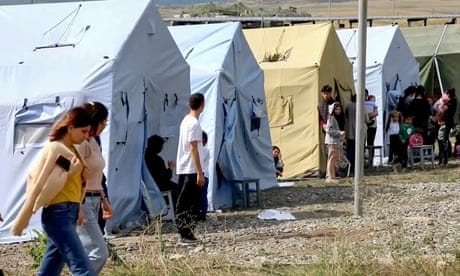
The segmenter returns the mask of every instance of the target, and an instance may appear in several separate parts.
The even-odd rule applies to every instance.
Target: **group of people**
[[[457,100],[454,88],[447,89],[443,95],[434,103],[432,98],[425,95],[425,90],[423,86],[410,86],[404,91],[404,95],[400,100],[395,110],[391,112],[386,127],[387,135],[389,138],[389,163],[393,163],[394,172],[407,169],[408,149],[425,145],[432,145],[433,149],[437,140],[438,143],[438,164],[442,166],[446,166],[449,158],[453,153],[449,137],[454,126],[454,119],[457,107]]]
[[[447,89],[439,99],[433,103],[433,99],[425,96],[425,87],[420,86],[408,86],[396,107],[391,113],[385,126],[386,135],[389,146],[389,160],[393,165],[395,173],[404,170],[407,166],[408,157],[407,152],[409,148],[422,145],[433,145],[437,140],[439,147],[439,164],[446,165],[448,157],[452,152],[449,136],[454,125],[454,118],[457,106],[457,101],[454,88]],[[351,165],[351,169],[353,172],[355,157],[356,113],[356,95],[352,95],[345,109],[340,102],[332,97],[332,86],[326,85],[321,88],[322,99],[318,106],[320,126],[325,136],[325,141],[327,157],[326,182],[337,182],[338,167],[340,156],[343,151],[343,147],[346,143],[346,156]],[[369,94],[366,88],[363,120],[366,126],[366,146],[373,148],[377,129],[377,117],[379,113],[375,96]],[[370,149],[369,160],[373,159],[373,151]]]
[[[58,119],[51,129],[48,142],[42,151],[37,163],[29,173],[25,202],[14,222],[11,231],[13,235],[20,235],[27,226],[33,213],[42,208],[41,222],[47,237],[46,249],[37,275],[59,275],[66,263],[72,275],[98,275],[102,270],[109,255],[109,251],[98,218],[109,219],[113,216],[112,208],[107,196],[103,171],[105,164],[100,145],[99,136],[104,129],[108,119],[108,110],[102,103],[90,102],[71,109]],[[177,159],[178,185],[170,181],[175,164],[170,160],[167,169],[159,154],[165,141],[159,136],[152,136],[149,140],[149,147],[146,151],[145,158],[153,177],[161,190],[171,190],[175,196],[178,231],[182,242],[193,243],[198,241],[192,232],[198,220],[205,218],[207,206],[203,199],[207,193],[207,164],[209,157],[206,147],[207,136],[201,129],[198,118],[204,109],[204,95],[198,93],[191,95],[189,101],[190,112],[181,122]]]

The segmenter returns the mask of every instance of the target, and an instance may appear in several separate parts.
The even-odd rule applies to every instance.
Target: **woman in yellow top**
[[[84,162],[73,145],[81,143],[87,139],[90,131],[90,116],[86,110],[79,106],[70,110],[56,122],[50,134],[50,143],[46,146],[39,164],[30,174],[28,190],[35,190],[36,185],[40,186],[41,175],[48,175],[48,182],[51,175],[49,167],[60,167],[67,172],[67,177],[64,185],[50,202],[45,203],[42,213],[42,226],[48,237],[45,255],[42,260],[38,275],[59,275],[66,263],[72,275],[96,275],[91,265],[76,231],[80,205],[84,188],[83,172],[84,168]],[[57,161],[61,156],[70,161],[70,167],[63,162]]]
[[[112,218],[112,208],[102,187],[103,171],[105,164],[98,141],[96,139],[102,132],[106,125],[108,117],[108,110],[104,105],[98,102],[89,102],[82,106],[88,111],[91,116],[91,127],[89,137],[86,141],[77,146],[85,161],[88,170],[85,175],[86,187],[85,199],[83,204],[84,216],[83,224],[77,227],[77,232],[80,238],[91,263],[96,273],[99,274],[102,270],[109,255],[109,251],[98,223],[98,216],[100,208],[102,207],[104,220]]]

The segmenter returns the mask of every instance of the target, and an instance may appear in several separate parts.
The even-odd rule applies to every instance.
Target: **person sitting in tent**
[[[149,137],[144,157],[145,159],[146,165],[155,182],[160,190],[161,191],[171,191],[172,196],[174,205],[174,207],[176,202],[177,196],[177,184],[171,181],[172,174],[175,167],[175,163],[169,159],[168,163],[168,167],[166,167],[164,160],[159,154],[162,151],[165,140],[161,137],[157,135],[152,135],[154,136]]]
[[[274,160],[274,164],[276,172],[276,176],[278,177],[282,176],[283,171],[284,167],[284,163],[281,156],[281,152],[279,147],[275,145],[275,146],[272,147],[273,156]]]

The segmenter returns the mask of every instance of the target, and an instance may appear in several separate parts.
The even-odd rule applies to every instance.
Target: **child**
[[[209,164],[209,151],[207,147],[207,142],[208,140],[207,133],[203,131],[202,134],[202,146],[199,147],[200,162],[202,166],[203,173],[205,181],[204,185],[201,189],[201,194],[200,213],[198,219],[198,220],[202,221],[206,221],[206,214],[208,209],[207,192],[208,194],[209,172],[208,168]]]
[[[412,124],[413,119],[410,115],[404,119],[404,120],[403,124],[401,124],[399,133],[401,142],[401,146],[400,151],[402,170],[405,171],[407,167],[407,163],[408,159],[407,150],[410,136],[415,132],[415,130]]]
[[[423,140],[423,135],[422,137],[423,131],[423,129],[421,128],[417,128],[415,133],[410,136],[409,141],[409,146],[410,148],[423,146],[424,145]]]
[[[438,119],[439,128],[438,133],[438,134],[439,156],[439,162],[438,164],[442,166],[446,166],[448,161],[448,151],[449,135],[447,132],[447,128],[445,122],[445,121],[442,117]]]
[[[392,162],[396,163],[400,162],[399,154],[401,145],[401,141],[399,136],[400,126],[400,113],[396,110],[391,112],[390,116],[389,121],[387,124],[387,132],[389,139],[390,144],[389,149],[389,158],[388,162],[390,163]]]

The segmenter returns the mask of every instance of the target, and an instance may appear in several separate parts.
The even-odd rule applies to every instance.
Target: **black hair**
[[[97,129],[100,123],[108,119],[108,109],[102,103],[98,102],[88,102],[82,105],[87,110],[91,117],[91,131],[94,133]]]
[[[321,90],[321,92],[332,92],[332,87],[329,85],[324,85]]]
[[[456,89],[454,88],[450,88],[448,89],[447,89],[446,93],[447,93],[450,99],[452,99],[456,98]]]
[[[154,135],[148,138],[146,153],[146,154],[150,155],[151,154],[156,155],[160,153],[162,151],[165,141],[162,137],[157,135]]]
[[[189,107],[193,110],[197,110],[201,107],[204,102],[204,95],[200,93],[195,93],[191,95],[189,99]]]
[[[207,134],[205,131],[202,131],[202,141],[203,143],[207,143],[208,139],[208,135]]]

